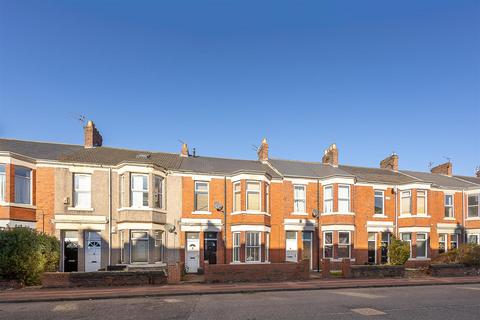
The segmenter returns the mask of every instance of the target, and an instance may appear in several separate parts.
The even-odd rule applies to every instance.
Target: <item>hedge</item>
[[[22,227],[17,227],[0,230],[0,278],[7,279],[15,279],[26,285],[35,285],[40,283],[41,273],[49,271],[57,271],[60,257],[60,243],[55,237],[42,233],[30,228]]]
[[[397,238],[393,236],[390,244],[388,247],[389,264],[394,265],[404,265],[408,260],[410,256],[410,246],[408,242],[405,242],[397,239]]]

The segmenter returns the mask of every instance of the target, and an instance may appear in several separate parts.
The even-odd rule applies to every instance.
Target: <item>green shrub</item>
[[[395,237],[392,237],[390,245],[388,246],[388,250],[389,264],[394,265],[403,265],[406,263],[410,256],[410,246],[408,242],[406,242],[399,240]]]
[[[6,279],[16,279],[27,285],[34,285],[40,283],[40,277],[43,272],[50,271],[56,271],[58,267],[60,254],[60,248],[59,241],[54,237],[40,233],[33,229],[22,227],[16,227],[3,230],[0,230],[0,277]]]
[[[458,249],[454,249],[440,255],[432,262],[436,263],[457,264],[463,264],[467,266],[480,267],[480,245],[472,244],[461,244]]]

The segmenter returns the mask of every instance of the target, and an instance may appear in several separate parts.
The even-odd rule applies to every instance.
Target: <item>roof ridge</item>
[[[305,163],[312,164],[317,164],[326,165],[321,162],[317,162],[301,160],[287,159],[275,158],[271,158],[268,160],[273,160],[293,162]]]
[[[0,138],[0,140],[14,141],[21,142],[41,143],[44,144],[62,145],[67,146],[74,146],[83,147],[83,145],[79,144],[64,143],[58,142],[39,141],[37,140],[26,140],[11,138]]]

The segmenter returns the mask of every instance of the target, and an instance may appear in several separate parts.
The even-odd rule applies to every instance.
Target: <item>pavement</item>
[[[44,320],[95,319],[109,320],[136,319],[187,319],[191,320],[202,319],[216,320],[245,319],[338,319],[342,320],[359,319],[398,319],[421,320],[430,319],[441,320],[478,319],[480,314],[480,284],[466,284],[460,285],[448,284],[443,286],[387,287],[357,288],[308,291],[285,291],[207,295],[192,295],[169,297],[142,297],[99,300],[61,301],[18,303],[0,303],[0,319]]]
[[[67,301],[109,299],[147,297],[158,297],[200,295],[210,295],[288,291],[320,290],[366,288],[393,287],[455,285],[480,284],[480,277],[423,277],[421,278],[396,278],[374,279],[312,279],[307,281],[285,282],[243,283],[221,284],[187,283],[172,285],[133,287],[74,288],[44,289],[37,287],[12,290],[0,291],[0,305],[4,303],[25,303],[34,302]]]

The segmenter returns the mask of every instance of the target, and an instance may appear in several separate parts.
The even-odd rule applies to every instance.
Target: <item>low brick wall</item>
[[[351,265],[350,268],[350,278],[380,278],[399,277],[403,277],[405,274],[405,270],[404,266],[394,266],[372,265]]]
[[[239,282],[272,281],[282,281],[305,280],[309,279],[309,260],[304,260],[297,263],[278,263],[256,264],[219,264],[211,265],[205,262],[205,282],[217,282],[221,283],[226,282]]]
[[[428,270],[431,276],[439,277],[460,276],[476,276],[480,275],[480,270],[476,268],[472,267],[467,267],[462,264],[431,264]]]
[[[167,275],[165,271],[161,270],[154,271],[112,271],[90,272],[63,272],[47,272],[42,275],[42,286],[46,288],[73,287],[99,287],[122,286],[160,285],[159,284],[167,284]]]

